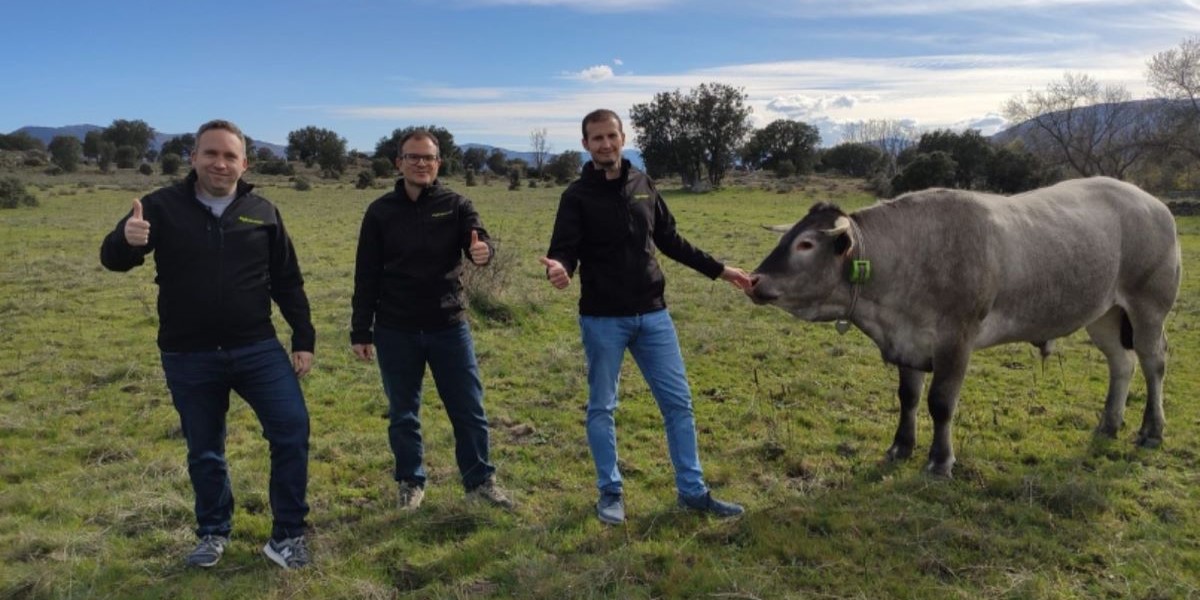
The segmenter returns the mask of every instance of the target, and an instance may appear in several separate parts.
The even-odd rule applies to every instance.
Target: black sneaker
[[[686,497],[681,494],[677,497],[679,504],[683,509],[710,514],[719,518],[728,518],[738,516],[744,513],[744,508],[740,505],[734,503],[721,501],[713,498],[709,490],[704,495],[695,497]]]
[[[186,558],[186,564],[190,566],[206,568],[211,567],[217,564],[222,556],[225,546],[230,542],[228,537],[217,535],[205,535],[200,540],[197,546]]]
[[[303,568],[309,564],[310,560],[304,536],[298,536],[278,541],[270,539],[263,549],[266,556],[281,567],[289,570]]]

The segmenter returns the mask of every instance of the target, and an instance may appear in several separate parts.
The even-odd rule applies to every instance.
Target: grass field
[[[931,425],[922,408],[917,458],[894,465],[880,462],[896,424],[895,374],[864,335],[794,320],[775,308],[754,306],[733,289],[664,259],[668,298],[689,368],[706,477],[721,496],[747,505],[743,519],[720,521],[677,511],[660,417],[631,360],[625,364],[618,429],[630,521],[623,527],[604,527],[593,518],[594,482],[583,426],[586,381],[576,318],[577,285],[560,292],[546,284],[537,257],[545,251],[561,187],[508,191],[499,183],[466,189],[501,248],[488,296],[472,314],[499,476],[521,504],[511,515],[466,503],[457,480],[450,429],[430,381],[426,386],[425,426],[430,484],[425,505],[413,515],[395,512],[383,393],[374,367],[354,361],[347,345],[354,248],[362,211],[383,190],[323,185],[302,194],[280,184],[259,188],[280,206],[299,251],[318,332],[317,365],[304,384],[313,426],[309,495],[313,568],[283,573],[260,554],[271,527],[266,487],[268,455],[252,412],[239,400],[231,404],[228,449],[237,504],[233,542],[219,566],[207,571],[186,570],[181,559],[195,542],[183,443],[154,345],[156,292],[151,265],[123,274],[106,272],[97,262],[100,241],[127,209],[140,180],[147,192],[159,178],[144,178],[120,189],[59,184],[35,188],[41,207],[0,211],[0,597],[7,598],[1008,598],[1200,598],[1200,371],[1200,217],[1179,219],[1186,280],[1167,327],[1172,349],[1166,385],[1167,441],[1158,451],[1132,446],[1144,402],[1144,383],[1136,376],[1124,427],[1117,441],[1093,439],[1108,376],[1103,358],[1080,333],[1058,343],[1059,354],[1043,365],[1032,345],[1003,346],[975,354],[956,419],[956,478],[934,479],[921,473]],[[849,181],[816,180],[785,193],[737,185],[705,196],[670,192],[667,199],[687,238],[729,263],[752,269],[777,240],[760,226],[796,220],[816,198],[857,209],[873,200]]]

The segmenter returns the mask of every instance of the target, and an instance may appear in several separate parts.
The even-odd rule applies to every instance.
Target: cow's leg
[[[893,443],[887,451],[885,456],[888,461],[901,460],[909,458],[913,451],[916,439],[917,421],[918,410],[924,381],[924,373],[918,370],[904,367],[900,367],[898,393],[900,405],[899,416],[899,423],[895,433]]]
[[[1098,349],[1105,355],[1109,369],[1109,383],[1104,412],[1096,432],[1107,437],[1115,437],[1123,422],[1123,417],[1134,364],[1131,354],[1121,341],[1121,323],[1125,312],[1119,307],[1114,307],[1101,317],[1086,327],[1089,336]]]
[[[955,460],[952,444],[952,420],[970,357],[970,345],[963,343],[936,352],[933,363],[933,375],[928,396],[928,409],[933,421],[933,438],[926,467],[927,471],[937,476],[951,477]]]
[[[1142,368],[1146,383],[1146,403],[1141,425],[1136,441],[1139,446],[1153,448],[1160,446],[1163,440],[1163,431],[1165,423],[1162,392],[1163,382],[1165,376],[1167,343],[1161,319],[1144,322],[1139,319],[1132,323],[1134,348]]]

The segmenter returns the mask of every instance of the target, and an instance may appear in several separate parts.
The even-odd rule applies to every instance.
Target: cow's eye
[[[811,241],[805,240],[797,243],[796,249],[802,251],[807,251],[812,249],[814,245]]]

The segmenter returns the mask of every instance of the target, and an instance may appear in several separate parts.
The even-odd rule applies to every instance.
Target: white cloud
[[[615,75],[613,69],[607,65],[596,65],[575,73],[565,73],[569,78],[580,79],[585,81],[596,82],[612,79]]]
[[[613,62],[614,65],[621,66],[624,64],[623,60],[619,58],[614,58],[612,62]]]

